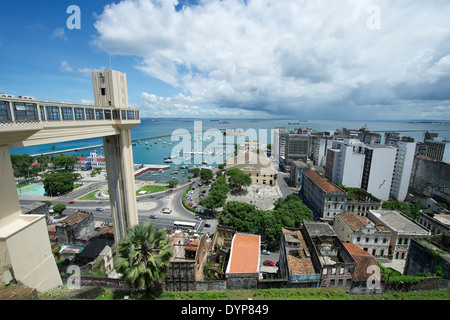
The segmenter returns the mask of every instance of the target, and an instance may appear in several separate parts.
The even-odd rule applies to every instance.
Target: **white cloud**
[[[84,74],[82,75],[88,76],[90,77],[92,72],[95,71],[101,70],[105,70],[105,67],[95,68],[90,68],[86,67],[82,68],[78,68],[74,69],[69,63],[69,62],[65,60],[60,62],[60,70],[63,72],[74,72]]]
[[[178,118],[225,118],[229,119],[236,118],[264,118],[270,115],[267,112],[255,110],[248,110],[237,108],[213,108],[199,104],[191,97],[180,94],[168,98],[158,96],[154,94],[143,92],[141,96],[141,101],[137,107],[140,108],[142,117],[158,117],[169,118],[173,117]]]
[[[101,48],[108,41],[112,53],[140,57],[140,62],[136,67],[144,73],[168,83],[196,101],[196,105],[239,110],[260,111],[273,114],[291,114],[321,117],[335,116],[348,117],[361,116],[367,118],[372,116],[370,106],[389,105],[393,106],[414,105],[413,100],[421,107],[438,99],[443,101],[442,105],[448,105],[450,98],[448,87],[450,83],[450,4],[446,2],[427,3],[419,0],[397,1],[380,0],[375,3],[380,8],[381,28],[373,30],[366,28],[369,15],[365,9],[374,3],[370,0],[316,0],[248,0],[205,0],[177,11],[173,8],[177,1],[124,0],[116,4],[107,5],[95,24],[99,34],[94,43]],[[392,112],[398,116],[404,109],[398,107]]]
[[[65,29],[61,27],[55,29],[50,36],[51,39],[58,39],[67,40],[67,37],[65,33]]]

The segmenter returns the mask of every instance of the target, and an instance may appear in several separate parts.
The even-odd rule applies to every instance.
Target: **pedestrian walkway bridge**
[[[14,97],[10,95],[0,94],[0,142],[7,144],[11,148],[81,139],[105,136],[118,134],[119,130],[125,127],[129,129],[140,123],[140,113],[138,109],[110,107],[102,107],[40,101],[30,97]]]

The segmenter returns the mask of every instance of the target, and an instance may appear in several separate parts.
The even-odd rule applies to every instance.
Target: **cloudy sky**
[[[41,99],[89,103],[93,101],[90,74],[92,70],[109,69],[108,49],[111,55],[112,68],[127,73],[130,105],[141,109],[144,117],[332,119],[367,120],[376,119],[450,119],[450,1],[317,0],[124,0],[111,3],[101,0],[79,0],[70,2],[79,7],[79,15],[67,8],[71,5],[66,1],[2,0],[2,12],[9,12],[0,19],[0,92],[34,96]],[[71,29],[77,22],[80,29]]]

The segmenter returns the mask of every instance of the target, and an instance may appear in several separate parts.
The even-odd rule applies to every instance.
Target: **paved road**
[[[164,192],[142,196],[139,196],[137,203],[139,223],[151,221],[159,227],[163,227],[169,229],[173,227],[174,221],[179,220],[199,223],[201,228],[203,228],[205,221],[195,220],[195,214],[184,208],[181,199],[184,192],[188,186],[184,186],[173,190],[172,194],[168,195]],[[92,191],[100,188],[106,182],[95,182],[93,183],[62,197],[52,199],[52,205],[62,203],[66,205],[66,209],[64,212],[64,217],[72,214],[79,210],[84,210],[89,212],[93,212],[95,221],[100,222],[112,223],[111,209],[110,204],[108,199],[102,200],[76,200],[81,196]],[[20,197],[22,207],[40,200],[35,197],[32,199],[25,197]],[[163,214],[160,210],[164,207],[169,207],[173,211],[169,214]],[[150,214],[154,214],[158,217],[154,219],[149,218]],[[97,211],[96,208],[103,208],[103,211]],[[48,200],[48,197],[43,197],[42,200]],[[75,203],[70,204],[71,200]],[[209,230],[206,231],[214,232]]]

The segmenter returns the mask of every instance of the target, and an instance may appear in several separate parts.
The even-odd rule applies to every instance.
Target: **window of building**
[[[95,119],[94,112],[94,110],[90,108],[89,109],[85,109],[86,116],[86,120],[91,120]]]
[[[47,121],[48,120],[60,120],[59,107],[55,106],[46,106]]]
[[[104,96],[106,95],[106,89],[105,88],[101,88],[101,95]]]
[[[327,275],[328,272],[327,268],[323,268],[322,273],[322,275]]]
[[[84,120],[84,109],[82,108],[74,108],[75,118],[77,120]]]
[[[125,110],[121,110],[121,117],[124,121],[126,118],[126,111]]]
[[[134,116],[134,111],[127,111],[127,119],[132,120],[133,120],[135,115]]]
[[[65,120],[73,120],[73,112],[71,107],[61,107],[62,119]]]
[[[112,116],[111,115],[111,110],[104,110],[105,118],[105,119],[110,120]]]
[[[12,121],[9,107],[9,102],[7,101],[0,101],[0,121]]]
[[[104,119],[103,110],[101,109],[95,109],[95,113],[96,117],[94,117],[98,120],[102,120]]]
[[[41,119],[41,120],[45,121],[46,117],[45,119],[45,111],[43,106],[39,106],[40,113]]]
[[[402,238],[399,238],[398,240],[398,244],[402,244]]]
[[[15,119],[16,121],[33,120],[38,120],[37,109],[36,104],[30,103],[18,102],[14,102],[14,107]]]
[[[360,242],[361,238],[359,237],[357,237],[356,241],[359,242]]]

